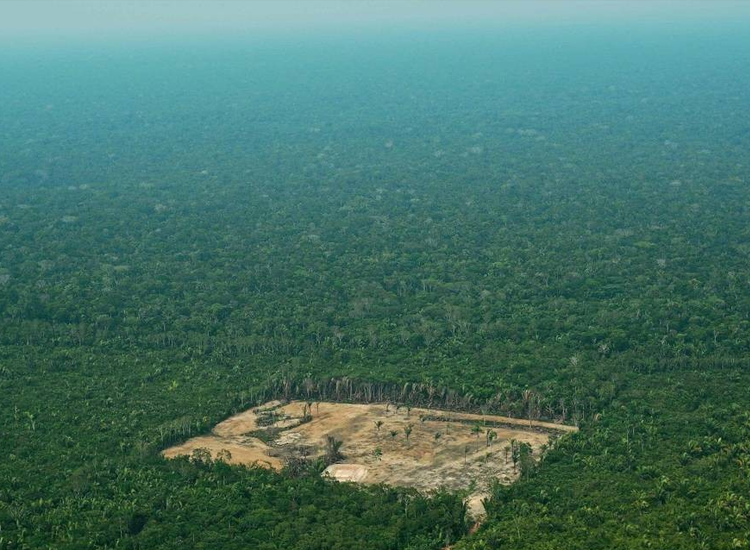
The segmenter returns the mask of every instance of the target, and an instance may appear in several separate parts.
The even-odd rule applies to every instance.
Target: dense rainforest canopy
[[[537,416],[581,425],[515,485],[495,488],[482,529],[458,542],[459,549],[522,548],[750,548],[750,373],[750,199],[749,34],[686,29],[673,35],[586,30],[578,34],[548,29],[541,37],[522,33],[394,35],[348,47],[335,39],[228,42],[201,47],[178,44],[0,50],[0,519],[0,549],[78,548],[438,549],[467,533],[461,496],[441,492],[428,498],[410,490],[349,485],[209,461],[161,459],[165,430],[172,439],[207,430],[280,380],[326,380],[336,376],[378,384],[417,384],[448,389],[506,414],[523,415],[533,394]]]

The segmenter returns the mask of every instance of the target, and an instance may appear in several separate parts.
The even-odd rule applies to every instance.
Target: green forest
[[[696,31],[669,36],[649,31],[635,36],[588,29],[575,37],[554,34],[395,35],[346,48],[336,38],[187,44],[6,48],[0,55],[0,550],[81,549],[439,550],[540,549],[750,549],[750,131],[746,114],[750,104],[749,33]],[[293,396],[343,380],[349,389],[336,399],[438,405],[578,425],[512,486],[494,484],[484,523],[472,534],[461,494],[339,483],[322,478],[314,468],[277,472],[198,457],[165,460],[160,451],[268,398]]]

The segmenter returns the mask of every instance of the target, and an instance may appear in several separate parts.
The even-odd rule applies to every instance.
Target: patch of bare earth
[[[290,403],[272,402],[234,416],[218,424],[210,435],[196,437],[162,452],[167,457],[190,454],[197,449],[207,449],[215,458],[222,449],[231,453],[230,464],[253,464],[280,469],[286,459],[303,454],[310,457],[323,456],[328,435],[341,440],[344,459],[328,467],[325,473],[340,481],[413,487],[423,491],[430,491],[441,487],[456,491],[468,491],[467,505],[472,516],[479,517],[484,513],[482,499],[487,495],[491,479],[510,484],[521,474],[513,461],[510,441],[529,443],[533,457],[538,458],[552,435],[559,435],[576,430],[570,426],[502,417],[417,408],[410,409],[378,404],[315,403],[310,407],[312,418],[305,419],[306,403],[295,401]],[[487,438],[488,429],[497,435]],[[410,426],[411,432],[407,441],[406,432]]]

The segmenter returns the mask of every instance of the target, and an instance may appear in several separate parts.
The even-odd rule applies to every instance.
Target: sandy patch
[[[267,446],[256,440],[250,441],[243,441],[219,438],[214,436],[199,436],[191,439],[184,443],[165,450],[162,454],[168,458],[184,455],[191,455],[195,449],[206,449],[211,453],[212,458],[216,459],[220,451],[229,451],[231,457],[228,462],[234,464],[242,464],[249,465],[253,464],[278,469],[282,468],[282,461],[278,458],[269,455]]]
[[[327,437],[331,436],[343,442],[341,450],[345,458],[339,463],[329,466],[325,472],[341,481],[376,483],[413,487],[426,492],[440,488],[466,492],[468,509],[474,518],[483,515],[482,499],[486,497],[491,479],[510,484],[520,476],[518,465],[512,462],[511,441],[528,443],[537,459],[553,434],[560,435],[577,430],[573,427],[504,417],[415,408],[410,410],[381,404],[314,403],[311,408],[312,419],[303,419],[307,405],[302,402],[281,403],[277,401],[238,414],[218,424],[210,435],[197,437],[162,452],[167,457],[189,454],[198,447],[208,449],[214,457],[224,448],[231,453],[230,463],[260,465],[280,469],[287,458],[298,456],[314,457],[323,456]],[[497,434],[489,439],[487,431]],[[408,440],[405,433],[411,429]]]
[[[212,431],[216,435],[222,437],[226,437],[234,435],[241,435],[257,429],[257,414],[252,410],[248,410],[231,417],[216,425]]]
[[[368,470],[366,466],[355,464],[343,464],[342,463],[329,465],[324,472],[324,474],[328,475],[341,482],[363,482],[366,476],[367,476]]]

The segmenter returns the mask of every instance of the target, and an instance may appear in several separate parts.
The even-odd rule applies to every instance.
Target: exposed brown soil
[[[231,453],[230,463],[259,465],[279,469],[287,458],[305,451],[311,458],[324,454],[326,437],[331,436],[343,442],[341,450],[345,458],[327,469],[327,474],[341,481],[408,486],[427,491],[443,487],[450,490],[468,490],[467,504],[473,518],[483,515],[482,499],[486,496],[490,481],[497,478],[503,483],[511,483],[520,475],[511,460],[510,440],[528,443],[537,457],[552,434],[563,434],[577,429],[570,426],[493,416],[414,408],[410,410],[379,404],[316,403],[312,405],[312,419],[302,423],[305,405],[301,402],[271,402],[255,409],[238,414],[217,425],[210,435],[197,437],[162,452],[167,457],[190,454],[198,448],[208,449],[214,458],[223,448]],[[497,432],[497,438],[488,445],[486,434],[487,429]],[[413,428],[407,443],[404,430],[409,424]],[[481,434],[471,432],[474,425],[481,426]],[[376,421],[383,421],[379,430]]]

